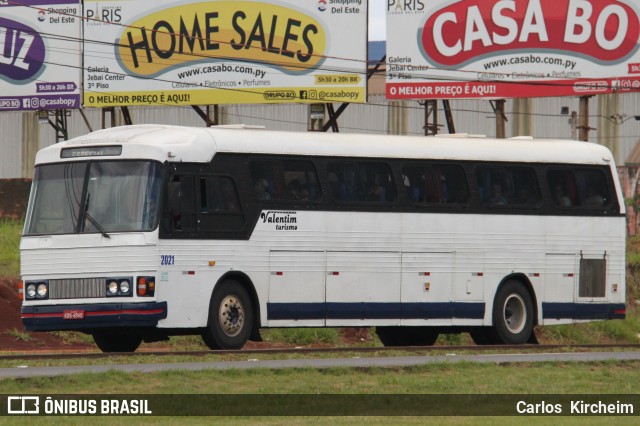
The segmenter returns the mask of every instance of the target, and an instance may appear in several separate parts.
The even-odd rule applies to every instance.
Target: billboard
[[[79,0],[20,0],[4,1],[0,0],[0,111],[63,109],[80,108],[81,46],[80,36],[82,11]]]
[[[296,102],[366,102],[367,0],[273,0],[184,1],[156,0],[103,1],[85,0],[84,106],[93,107],[132,105],[183,105]]]
[[[575,96],[640,90],[640,9],[637,0],[387,0],[387,75],[386,94],[389,99],[513,98],[524,97]]]

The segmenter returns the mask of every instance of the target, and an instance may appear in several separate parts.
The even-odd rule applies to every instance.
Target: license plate
[[[68,320],[75,320],[84,319],[85,311],[83,310],[67,310],[63,311],[63,319]]]

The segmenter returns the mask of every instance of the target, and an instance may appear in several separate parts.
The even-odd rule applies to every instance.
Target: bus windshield
[[[38,166],[35,171],[25,226],[25,235],[47,235],[81,233],[102,233],[106,238],[110,232],[136,231],[149,231],[156,228],[158,213],[158,200],[162,178],[162,166],[158,163],[147,161],[92,161],[88,162],[61,163]]]

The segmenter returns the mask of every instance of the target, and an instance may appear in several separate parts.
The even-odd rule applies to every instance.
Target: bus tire
[[[530,293],[524,285],[518,281],[514,280],[509,280],[503,285],[499,289],[494,301],[493,312],[493,326],[489,333],[490,340],[499,344],[524,344],[529,340],[533,331],[534,323],[534,311],[532,299]]]
[[[434,331],[429,327],[415,326],[417,327],[397,326],[389,326],[387,327],[376,327],[376,333],[384,346],[430,346],[434,344],[438,337],[438,333]]]
[[[202,337],[207,346],[212,349],[241,349],[246,343],[251,335],[253,322],[253,308],[248,292],[240,283],[234,280],[225,280],[215,290],[211,299],[207,326],[202,333]]]
[[[114,352],[135,352],[140,345],[143,339],[139,334],[127,332],[123,330],[121,331],[97,331],[92,334],[94,341],[99,349],[103,352],[107,353]]]

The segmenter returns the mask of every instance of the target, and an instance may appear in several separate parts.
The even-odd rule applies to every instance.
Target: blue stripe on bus
[[[302,320],[325,319],[326,307],[324,303],[267,303],[267,315],[269,320],[282,320],[289,319]]]
[[[485,302],[446,302],[442,303],[402,303],[403,314],[402,319],[447,319],[452,318],[475,319],[483,319],[485,315]]]
[[[566,319],[587,320],[625,319],[626,308],[625,304],[591,303],[562,303],[542,302],[542,308],[543,318],[548,319]]]
[[[335,303],[267,303],[267,316],[269,320],[303,320],[326,319],[446,319],[454,318],[483,319],[485,312],[485,302],[468,303],[455,302],[433,303]]]
[[[32,306],[22,306],[21,315],[24,327],[28,331],[75,330],[91,328],[118,327],[156,327],[159,321],[166,318],[168,310],[167,302],[144,302],[140,303],[115,303],[60,305]],[[64,311],[82,311],[84,318],[80,319],[64,319]]]

